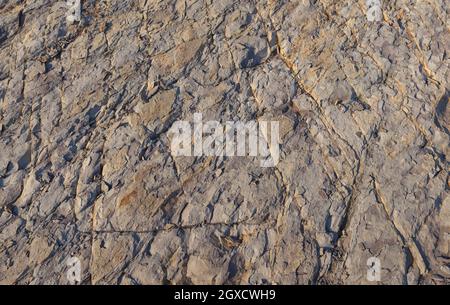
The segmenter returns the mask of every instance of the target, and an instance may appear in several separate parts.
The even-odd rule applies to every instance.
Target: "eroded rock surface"
[[[368,22],[365,1],[308,0],[282,1],[83,0],[81,23],[67,24],[65,2],[45,0],[0,1],[0,283],[67,284],[67,259],[73,256],[81,260],[82,283],[155,284],[277,284],[374,283],[367,280],[367,259],[376,256],[381,262],[381,282],[387,284],[445,284],[450,281],[449,74],[449,3],[444,0],[406,0],[384,1],[382,22]],[[281,159],[275,168],[261,168],[256,157],[183,157],[172,154],[168,130],[177,119],[191,121],[195,111],[203,114],[204,120],[230,121],[271,120],[280,121]]]

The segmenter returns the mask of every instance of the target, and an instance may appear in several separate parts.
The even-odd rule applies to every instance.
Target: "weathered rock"
[[[369,284],[367,259],[378,258],[381,265],[381,284],[446,284],[450,281],[449,70],[448,4],[444,0],[416,1],[411,0],[383,1],[383,21],[369,22],[365,1],[221,1],[135,0],[83,1],[81,21],[68,24],[65,1],[33,0],[0,2],[0,284],[68,284],[68,259],[77,257],[81,265],[80,282],[98,284]],[[259,157],[177,156],[171,149],[170,129],[177,120],[193,121],[193,113],[202,113],[203,121],[279,121],[280,159],[275,167],[261,168]]]

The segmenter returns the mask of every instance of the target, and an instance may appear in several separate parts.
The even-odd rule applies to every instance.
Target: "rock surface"
[[[67,258],[76,257],[81,261],[83,284],[368,284],[366,260],[376,256],[381,262],[381,282],[385,284],[448,284],[450,280],[449,75],[449,6],[447,0],[406,0],[384,1],[382,22],[368,22],[365,1],[308,0],[282,1],[83,0],[81,23],[67,24],[65,1],[35,0],[0,0],[0,284],[67,284]],[[192,120],[193,112],[202,112],[204,120],[218,121],[267,119],[281,121],[281,159],[275,168],[262,168],[254,157],[184,157],[172,155],[168,130],[176,120]]]

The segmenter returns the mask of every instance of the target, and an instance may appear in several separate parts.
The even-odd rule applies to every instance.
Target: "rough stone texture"
[[[365,1],[308,0],[280,1],[83,0],[82,23],[67,24],[65,1],[35,0],[0,0],[0,283],[66,284],[66,260],[73,255],[82,260],[82,283],[155,284],[294,284],[367,283],[367,258],[377,256],[382,264],[381,282],[387,284],[444,284],[450,282],[449,73],[449,6],[447,0],[383,0],[383,22],[367,22]],[[279,120],[281,125],[281,161],[275,168],[260,168],[257,158],[175,157],[171,152],[168,130],[176,120],[192,120],[194,112],[202,112],[204,120]]]

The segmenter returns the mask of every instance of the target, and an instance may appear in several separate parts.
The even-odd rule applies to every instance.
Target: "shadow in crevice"
[[[445,93],[443,96],[439,101],[436,106],[435,113],[435,117],[434,119],[435,123],[438,127],[440,129],[448,135],[450,136],[450,133],[447,124],[446,120],[448,120],[447,115],[448,109],[447,111],[449,97],[450,93],[447,89]]]

